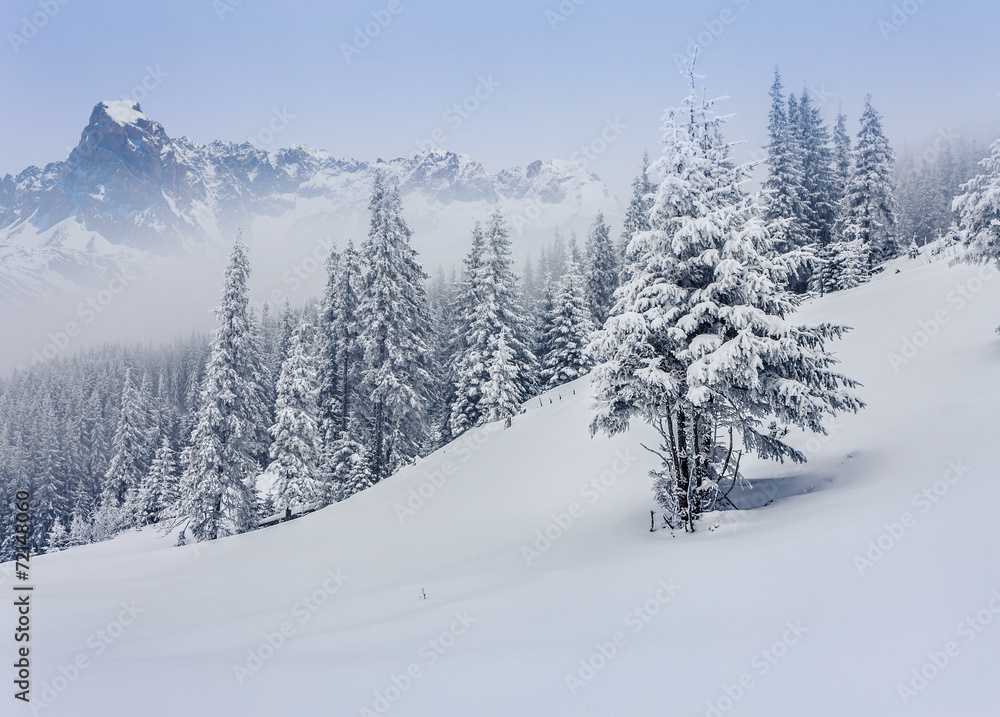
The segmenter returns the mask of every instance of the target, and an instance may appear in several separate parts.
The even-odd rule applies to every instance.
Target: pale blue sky
[[[565,21],[554,22],[560,0],[475,2],[408,0],[332,3],[313,0],[155,0],[5,0],[0,9],[0,175],[62,158],[77,141],[95,102],[124,97],[146,80],[142,107],[173,136],[186,135],[199,142],[255,139],[270,150],[300,142],[364,160],[408,155],[438,127],[444,132],[443,148],[470,154],[493,172],[541,158],[566,158],[598,136],[609,118],[627,126],[591,167],[623,200],[644,148],[657,152],[661,111],[679,100],[685,90],[672,58],[702,32],[705,40],[699,66],[712,94],[732,97],[723,109],[737,113],[727,135],[758,147],[763,138],[772,68],[779,64],[791,89],[811,88],[830,95],[823,108],[829,122],[841,101],[854,129],[864,93],[871,92],[894,144],[924,149],[941,129],[986,142],[1000,131],[1000,43],[996,43],[1000,6],[989,1],[900,0],[712,0],[707,2],[564,0]],[[379,11],[392,20],[348,63],[342,46]],[[479,88],[484,100],[465,118],[445,112]],[[274,137],[264,132],[277,109],[295,116]],[[497,85],[490,91],[479,85],[482,77]]]

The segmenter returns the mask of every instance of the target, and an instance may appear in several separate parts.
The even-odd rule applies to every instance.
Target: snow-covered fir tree
[[[797,141],[800,153],[804,226],[809,243],[817,248],[829,244],[833,238],[833,231],[837,215],[837,209],[833,186],[834,180],[833,155],[830,145],[830,135],[819,110],[808,91],[804,89],[799,99],[797,118]]]
[[[104,481],[102,496],[102,501],[112,506],[122,506],[139,487],[146,470],[143,459],[147,443],[148,416],[132,377],[131,369],[127,367],[122,391],[118,422],[112,442],[112,456]]]
[[[592,364],[587,348],[591,336],[595,328],[583,291],[583,278],[576,262],[571,262],[553,301],[553,307],[543,326],[546,353],[540,357],[543,388],[550,389],[576,379],[588,372]]]
[[[328,464],[329,478],[322,486],[319,495],[319,502],[323,505],[343,500],[373,485],[369,468],[370,462],[366,460],[363,446],[345,432],[330,444]]]
[[[806,457],[764,426],[768,419],[824,433],[823,418],[841,410],[858,410],[863,404],[847,390],[855,383],[831,370],[836,360],[824,345],[845,330],[837,326],[797,327],[787,319],[798,302],[785,288],[784,265],[769,260],[770,240],[757,206],[742,188],[749,169],[734,164],[722,135],[724,119],[715,113],[714,103],[698,96],[693,68],[689,70],[690,91],[680,107],[667,112],[664,123],[664,152],[657,168],[662,179],[651,214],[652,229],[634,237],[629,247],[625,282],[617,292],[614,313],[593,341],[599,363],[593,374],[598,406],[591,430],[615,434],[626,430],[632,418],[649,422],[660,436],[654,491],[671,525],[692,531],[699,516],[739,479],[737,442],[742,440],[743,448],[770,459],[803,461]]]
[[[847,127],[847,116],[839,109],[833,131],[833,151],[832,155],[833,177],[832,181],[833,193],[832,198],[836,205],[837,218],[842,210],[841,206],[853,168],[851,139]]]
[[[857,260],[859,244],[843,240],[837,231],[842,223],[844,208],[844,198],[851,175],[853,165],[850,136],[847,130],[846,116],[839,110],[833,132],[833,146],[831,160],[830,200],[834,208],[834,219],[833,230],[828,241],[817,249],[814,270],[809,279],[809,289],[820,295],[828,294],[843,288],[850,288],[865,280],[866,272],[858,273],[860,266]]]
[[[88,544],[93,541],[92,528],[89,520],[78,514],[74,514],[72,520],[67,541],[67,547],[71,547]]]
[[[558,287],[547,285],[544,289],[537,308],[536,330],[533,345],[533,352],[539,361],[539,383],[544,389],[545,381],[542,372],[544,365],[544,359],[552,350],[548,329],[553,325],[556,308],[555,299],[555,291]]]
[[[835,241],[817,249],[814,269],[809,279],[809,290],[819,295],[829,294],[840,289],[843,252],[845,244]]]
[[[511,418],[519,405],[533,393],[535,382],[535,356],[527,345],[528,325],[521,306],[510,254],[510,241],[505,219],[497,208],[492,214],[482,238],[482,250],[477,247],[478,240],[474,231],[472,251],[467,262],[467,273],[472,271],[472,278],[463,292],[463,299],[466,303],[464,332],[460,343],[456,365],[456,398],[450,422],[454,436],[483,421]],[[481,251],[481,259],[475,256]]]
[[[219,324],[213,335],[200,403],[190,445],[184,453],[183,507],[180,515],[196,540],[205,541],[253,530],[257,524],[255,479],[260,470],[259,457],[266,454],[268,443],[265,374],[250,309],[247,282],[250,272],[246,247],[239,238],[234,244],[226,271],[221,303],[216,312]]]
[[[339,405],[331,414],[332,422],[321,426],[325,440],[330,441],[346,431],[353,437],[357,432],[352,420],[361,376],[363,355],[359,344],[360,318],[357,312],[361,294],[363,290],[363,276],[360,258],[351,240],[347,246],[340,255],[336,267],[336,281],[332,320],[332,336],[335,342],[338,370],[337,382]]]
[[[70,535],[62,523],[61,519],[56,518],[47,536],[46,545],[46,552],[56,552],[70,546]]]
[[[992,264],[1000,270],[1000,139],[992,145],[990,154],[980,162],[982,171],[962,186],[963,194],[955,198],[953,206],[959,215],[959,221],[951,237],[960,242],[964,250],[958,261],[976,264]]]
[[[365,447],[369,457],[371,480],[377,483],[414,458],[425,443],[427,433],[426,414],[428,402],[427,392],[433,378],[429,366],[429,315],[423,283],[426,276],[410,244],[411,233],[402,216],[398,187],[390,185],[383,173],[377,173],[369,206],[372,213],[369,234],[362,248],[365,267],[363,295],[357,313],[364,319],[358,341],[364,352],[363,402],[366,413]]]
[[[494,340],[487,368],[488,379],[483,388],[483,397],[484,421],[488,422],[504,420],[509,421],[517,412],[525,396],[520,387],[520,368],[517,362],[514,347],[516,341],[508,327],[502,326]]]
[[[632,185],[632,195],[624,219],[619,254],[624,256],[629,242],[635,234],[649,229],[649,215],[656,186],[649,176],[649,159],[648,152],[644,152],[642,167],[634,179]]]
[[[845,290],[853,288],[867,281],[869,274],[869,254],[864,244],[858,239],[836,243],[832,246],[837,250],[834,261],[836,271],[835,290]]]
[[[176,459],[169,437],[164,435],[138,492],[135,512],[138,524],[142,525],[156,523],[162,520],[176,515],[180,498]]]
[[[327,277],[321,299],[316,336],[316,417],[319,422],[321,438],[328,429],[339,432],[340,395],[344,388],[340,381],[341,367],[338,351],[339,310],[339,254],[332,249],[326,260]]]
[[[764,216],[772,236],[776,254],[785,254],[809,242],[807,228],[804,224],[803,175],[802,161],[796,128],[789,122],[787,109],[780,72],[776,68],[770,92],[771,102],[768,124],[767,166],[768,175],[763,185],[764,207]]]
[[[450,375],[453,386],[448,426],[451,436],[458,436],[479,423],[483,414],[480,404],[483,393],[483,386],[489,378],[483,353],[485,337],[471,331],[477,319],[477,312],[483,301],[484,268],[486,252],[485,236],[478,220],[473,227],[471,247],[464,261],[463,279],[457,293],[453,312],[457,318],[451,342],[451,355],[452,359]]]
[[[282,365],[278,382],[274,424],[269,429],[273,440],[270,447],[271,462],[267,472],[274,476],[272,491],[277,507],[286,509],[294,505],[314,501],[322,491],[318,479],[321,443],[317,417],[318,407],[317,369],[315,360],[302,340],[306,327],[301,324],[290,336],[287,357]]]
[[[540,299],[540,284],[530,254],[525,257],[521,274],[522,280],[522,292],[525,308],[530,316],[534,315],[537,303]]]
[[[605,221],[603,213],[599,212],[588,234],[586,242],[586,274],[585,281],[586,295],[591,315],[598,325],[602,325],[609,315],[614,302],[614,293],[620,282],[620,265],[618,253],[610,236],[610,230]]]
[[[858,241],[864,250],[868,273],[879,263],[898,254],[896,235],[896,202],[894,197],[893,174],[894,155],[882,128],[881,118],[874,108],[869,94],[865,99],[865,108],[861,118],[861,125],[853,155],[853,170],[842,202],[838,238],[845,242]]]
[[[453,437],[449,425],[452,405],[454,401],[454,382],[452,369],[453,357],[452,352],[457,324],[455,314],[455,284],[445,277],[444,269],[439,265],[429,286],[428,299],[431,321],[431,352],[433,375],[433,385],[428,412],[429,428],[427,453],[451,441]]]

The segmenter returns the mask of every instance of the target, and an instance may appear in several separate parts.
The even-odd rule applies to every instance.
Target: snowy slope
[[[867,411],[837,420],[828,439],[797,439],[812,460],[805,466],[744,462],[756,488],[735,501],[764,508],[712,515],[693,537],[649,530],[651,460],[637,444],[651,437],[641,426],[617,439],[589,438],[590,401],[586,379],[534,400],[509,430],[479,429],[373,489],[298,521],[212,544],[179,548],[147,531],[35,561],[34,681],[36,699],[56,696],[43,713],[54,715],[634,715],[996,715],[1000,707],[996,670],[1000,653],[1000,574],[994,554],[1000,542],[997,424],[1000,395],[1000,284],[992,272],[903,259],[868,285],[813,302],[800,311],[803,322],[837,321],[856,328],[838,347],[846,373],[863,381]],[[914,668],[933,676],[903,702],[897,685],[910,683]],[[563,534],[526,560],[540,530],[554,535]],[[921,345],[902,366],[890,354],[903,352],[906,339]],[[410,515],[401,510],[413,491],[426,496]],[[888,548],[859,567],[873,540]],[[933,319],[941,325],[925,342],[917,333]],[[7,699],[3,714],[29,714]]]

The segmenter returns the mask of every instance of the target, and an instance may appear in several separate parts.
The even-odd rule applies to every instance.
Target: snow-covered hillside
[[[745,510],[709,515],[694,535],[649,532],[652,458],[638,444],[652,437],[642,426],[613,440],[589,437],[590,390],[585,378],[532,401],[508,430],[484,426],[364,493],[299,520],[215,543],[180,548],[148,531],[36,559],[33,622],[34,698],[49,715],[584,715],[996,715],[1000,699],[995,675],[1000,647],[1000,577],[993,551],[1000,542],[997,422],[1000,417],[1000,283],[991,270],[899,259],[868,284],[812,302],[801,310],[801,321],[851,324],[855,330],[835,346],[846,374],[864,382],[865,412],[836,419],[828,437],[799,436],[794,442],[812,458],[806,466],[743,462],[755,488],[733,498]]]

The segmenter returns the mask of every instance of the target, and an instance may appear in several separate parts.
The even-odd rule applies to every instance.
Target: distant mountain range
[[[241,226],[253,250],[270,262],[280,262],[285,255],[300,256],[319,242],[341,245],[349,236],[359,242],[367,232],[369,190],[376,168],[388,172],[398,180],[408,223],[414,231],[414,243],[426,265],[456,263],[466,246],[474,219],[484,219],[498,201],[509,218],[519,253],[533,248],[555,230],[583,232],[600,209],[613,224],[621,219],[622,207],[600,179],[573,162],[557,160],[535,162],[492,175],[469,156],[431,149],[409,158],[371,163],[333,156],[301,144],[271,153],[251,145],[217,141],[204,146],[185,138],[173,139],[132,100],[97,103],[79,142],[66,160],[0,178],[0,306],[13,307],[59,301],[59,296],[76,296],[106,282],[109,273],[135,276],[173,263],[179,257],[221,253]]]

